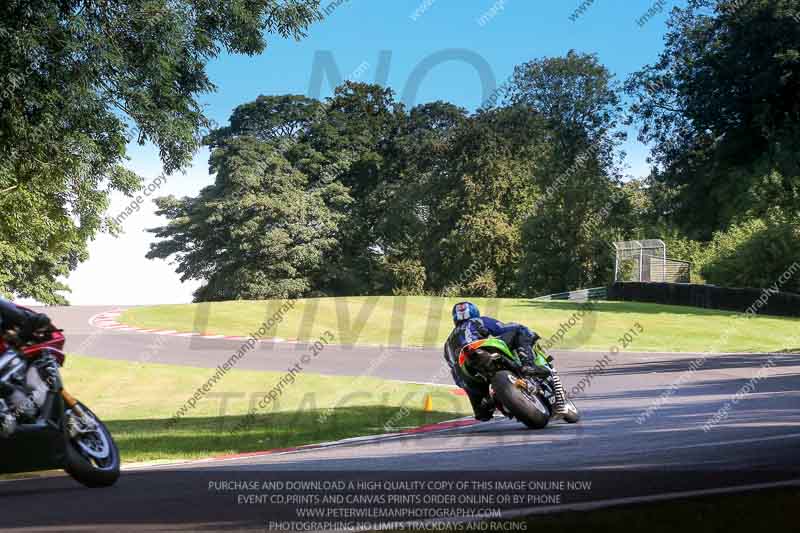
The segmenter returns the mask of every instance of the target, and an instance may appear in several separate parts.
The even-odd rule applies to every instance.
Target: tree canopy
[[[433,102],[406,109],[388,87],[345,81],[325,103],[297,95],[262,96],[235,109],[228,125],[211,132],[205,140],[213,149],[211,167],[217,182],[197,198],[165,199],[158,203],[169,224],[152,230],[161,240],[153,244],[148,258],[175,258],[184,279],[206,280],[196,299],[279,297],[318,294],[409,294],[425,292],[503,295],[596,280],[610,268],[604,241],[596,242],[582,223],[585,217],[599,215],[621,186],[616,165],[618,101],[610,73],[592,56],[570,53],[567,57],[533,62],[520,68],[505,104],[471,114],[447,102]],[[281,237],[264,242],[265,229],[262,217],[251,209],[254,195],[269,205],[297,205],[308,217],[286,212],[266,218],[280,226]],[[569,169],[571,153],[581,157],[580,168],[554,187],[554,176]],[[225,186],[234,175],[245,177],[255,173],[250,189]],[[549,269],[546,278],[535,280],[524,272],[526,263]],[[560,98],[557,105],[548,101],[564,86],[571,86],[569,98]],[[238,284],[240,270],[250,272],[251,289]],[[546,264],[537,251],[546,250],[562,259]],[[544,96],[528,95],[528,88],[546,84]],[[229,206],[234,219],[218,213],[222,206]],[[539,220],[550,233],[530,229]],[[574,273],[588,265],[592,273],[586,277]],[[578,261],[574,268],[564,269],[564,261]],[[224,289],[216,280],[227,280]]]
[[[692,237],[706,239],[713,233],[745,218],[763,216],[773,205],[795,213],[800,212],[800,35],[800,4],[794,0],[691,0],[686,8],[673,10],[664,49],[656,63],[648,65],[630,77],[625,87],[634,99],[630,113],[640,126],[640,139],[652,145],[654,191],[666,189],[673,194],[660,195],[655,208]]]
[[[174,220],[172,224],[155,232],[157,236],[171,236],[155,245],[148,257],[177,256],[184,279],[203,279],[206,283],[195,293],[198,300],[256,299],[270,297],[290,298],[305,294],[312,288],[311,277],[321,266],[323,257],[336,243],[334,238],[341,216],[334,208],[346,205],[349,199],[343,189],[335,185],[309,186],[307,178],[299,172],[271,145],[249,135],[219,142],[212,154],[211,166],[216,175],[215,184],[202,190],[197,198],[180,200],[170,197],[157,199],[158,212]]]
[[[130,0],[118,2],[98,2],[87,0],[8,0],[0,6],[0,106],[0,274],[0,292],[33,297],[44,302],[63,302],[64,285],[57,281],[86,258],[86,244],[97,232],[119,230],[104,214],[111,190],[131,194],[140,186],[140,179],[124,167],[127,142],[151,142],[158,148],[165,173],[171,173],[187,164],[209,124],[197,97],[215,89],[204,70],[208,61],[222,52],[256,54],[265,50],[267,33],[296,38],[317,18],[317,0],[228,0],[212,2],[197,0]]]
[[[405,108],[390,87],[345,81],[324,102],[301,95],[262,95],[235,108],[227,125],[212,129],[197,98],[215,88],[204,71],[208,61],[224,52],[255,54],[264,51],[269,34],[298,38],[317,17],[317,0],[129,0],[122,2],[11,0],[0,6],[0,185],[0,292],[60,303],[65,286],[58,282],[87,257],[87,243],[100,231],[118,232],[120,228],[104,215],[111,191],[133,194],[142,181],[123,166],[128,142],[154,143],[166,173],[181,169],[201,143],[210,147],[213,183],[193,198],[160,198],[156,205],[166,224],[151,230],[156,238],[147,257],[175,259],[182,279],[203,280],[196,300],[370,294],[532,295],[604,284],[612,279],[609,241],[661,237],[676,258],[693,261],[692,273],[720,284],[762,285],[800,254],[797,240],[800,212],[800,6],[795,0],[693,0],[671,12],[662,54],[620,83],[596,55],[571,50],[563,56],[537,58],[517,66],[503,93],[473,113],[443,100]],[[638,126],[639,139],[650,147],[652,170],[641,180],[624,175],[622,144],[626,125]]]
[[[432,102],[405,110],[388,87],[346,82],[325,103],[299,96],[263,96],[234,110],[230,125],[211,133],[209,144],[235,136],[270,146],[269,157],[281,157],[288,166],[271,168],[271,180],[282,181],[296,173],[309,199],[332,186],[336,192],[318,206],[328,234],[312,266],[280,248],[275,254],[307,274],[299,294],[397,294],[532,295],[604,284],[612,279],[612,240],[662,237],[677,257],[694,262],[692,273],[722,283],[763,285],[766,273],[783,272],[783,257],[797,257],[797,222],[800,211],[800,107],[800,12],[796,2],[788,0],[690,0],[687,7],[673,9],[662,55],[620,84],[595,55],[569,51],[565,56],[534,59],[516,67],[500,101],[471,114],[447,102]],[[164,241],[154,245],[150,257],[170,257],[178,243],[192,250],[202,242],[202,218],[164,210],[171,223],[155,231]],[[652,147],[652,173],[641,180],[623,176],[623,125],[637,124],[640,140]],[[216,189],[203,201],[246,204],[246,195]],[[298,235],[318,228],[308,219],[289,230]],[[273,282],[261,295],[278,297],[285,292]],[[178,254],[181,271],[190,272],[189,257]],[[623,89],[631,99],[626,114],[621,95]],[[184,210],[198,200],[186,198],[179,203]],[[185,217],[191,230],[176,233]],[[770,265],[758,265],[757,256],[768,258]],[[256,233],[244,240],[256,243]]]

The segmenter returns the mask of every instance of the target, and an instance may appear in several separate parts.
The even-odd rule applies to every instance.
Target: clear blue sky
[[[485,64],[482,74],[500,84],[509,77],[515,65],[536,58],[566,54],[570,49],[595,54],[621,81],[644,64],[653,62],[662,48],[667,12],[675,5],[684,5],[682,0],[666,0],[663,9],[641,26],[636,21],[652,8],[658,10],[659,0],[345,0],[324,21],[314,24],[303,41],[271,39],[266,51],[257,57],[223,55],[208,66],[209,75],[218,87],[217,92],[200,97],[210,119],[225,125],[234,107],[261,94],[313,94],[311,83],[315,54],[330,52],[344,78],[356,72],[359,81],[375,82],[381,51],[389,51],[388,85],[401,97],[407,89],[410,75],[423,62],[444,53],[459,58],[436,65],[420,83],[415,104],[444,99],[473,111],[481,104],[485,88],[477,71],[465,58]],[[90,246],[91,258],[67,280],[74,292],[68,298],[74,303],[164,303],[189,301],[195,285],[181,284],[168,263],[144,259],[151,236],[142,230],[160,223],[149,200],[126,224],[124,235],[117,239],[101,237]],[[165,194],[190,195],[214,181],[207,171],[207,151],[201,151],[185,174],[172,177],[158,192]],[[151,146],[131,146],[129,166],[150,180],[161,173],[157,153]],[[635,132],[628,134],[631,139],[625,146],[630,175],[640,176],[646,173],[646,148],[635,141]],[[116,215],[125,205],[125,198],[114,198],[111,214]],[[321,97],[331,95],[330,80],[323,80]],[[570,17],[581,4],[587,7],[574,22]],[[130,280],[120,284],[121,277]]]

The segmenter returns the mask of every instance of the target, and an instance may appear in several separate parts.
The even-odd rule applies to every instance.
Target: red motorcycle
[[[65,361],[63,332],[53,326],[45,316],[1,300],[0,323],[2,327],[0,334],[0,473],[13,473],[40,470],[63,469],[77,481],[88,487],[105,487],[113,485],[120,476],[120,455],[116,444],[104,423],[87,407],[67,392],[62,383],[60,369]]]

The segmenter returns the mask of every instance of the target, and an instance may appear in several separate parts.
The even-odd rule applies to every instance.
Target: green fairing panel
[[[508,346],[503,340],[495,338],[489,338],[481,345],[481,349],[495,348],[508,357],[518,363],[520,362],[516,354],[511,351]]]
[[[480,349],[486,350],[490,352],[499,352],[516,363],[517,365],[521,365],[521,362],[516,354],[510,350],[507,344],[500,339],[494,338],[489,338],[484,340],[480,344]],[[459,365],[462,374],[466,377],[468,381],[477,382],[481,382],[486,381],[481,376],[471,374],[465,366]]]
[[[536,366],[548,366],[547,355],[537,346],[535,350],[535,356],[534,361]]]

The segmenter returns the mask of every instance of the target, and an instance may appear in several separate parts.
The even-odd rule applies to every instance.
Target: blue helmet
[[[457,324],[462,321],[474,318],[478,318],[481,316],[478,307],[474,304],[470,302],[459,302],[453,308],[452,313],[454,324]]]

